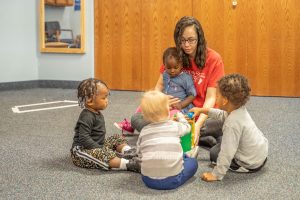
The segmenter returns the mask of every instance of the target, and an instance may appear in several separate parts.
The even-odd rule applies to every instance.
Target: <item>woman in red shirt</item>
[[[210,108],[215,107],[216,99],[216,83],[224,74],[224,66],[220,55],[215,51],[209,48],[207,48],[203,30],[199,22],[195,17],[185,16],[180,19],[177,23],[174,32],[174,38],[177,49],[183,61],[183,71],[191,75],[197,92],[197,95],[193,102],[196,107]],[[207,118],[207,115],[201,114],[197,120],[195,126],[195,133],[199,134],[201,129],[200,145],[202,143],[210,147],[215,145],[218,137],[222,135],[221,129],[222,125],[213,120],[209,120],[204,124]],[[144,121],[141,113],[135,113],[131,119],[131,127],[128,121],[117,123],[118,127],[126,131],[133,132],[133,128],[139,131],[148,123]],[[163,89],[163,78],[162,74],[165,69],[163,64],[160,69],[161,74],[158,79],[155,89],[162,91]],[[169,101],[171,106],[181,102],[180,100],[171,96]]]
[[[207,47],[203,30],[198,20],[193,17],[185,16],[177,22],[174,32],[174,38],[176,46],[183,59],[183,63],[184,69],[182,70],[191,75],[197,92],[197,95],[193,102],[196,107],[210,108],[215,107],[216,99],[216,83],[224,74],[224,65],[221,56],[215,51]],[[201,136],[203,136],[200,141],[208,144],[205,145],[212,146],[216,144],[216,139],[222,134],[221,129],[222,126],[215,121],[210,120],[205,124],[209,127],[203,126],[207,118],[207,115],[201,114],[197,120],[195,126],[195,133],[199,134],[201,126],[203,128],[201,131]],[[164,70],[164,66],[161,66],[159,78],[156,85],[156,89],[162,90],[163,83],[162,74]],[[206,135],[213,135],[214,138],[209,137],[205,138]],[[171,99],[170,101],[176,102],[176,99]]]

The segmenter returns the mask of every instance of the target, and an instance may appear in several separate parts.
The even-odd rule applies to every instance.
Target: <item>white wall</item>
[[[37,30],[38,32],[36,21],[38,14],[36,8],[36,0],[11,0],[7,1],[1,1],[0,6],[0,72],[0,82],[12,82],[30,80],[38,80],[38,68],[37,47],[38,37]]]
[[[93,77],[94,75],[94,17],[93,0],[85,0],[86,10],[85,9],[86,19],[86,54],[64,54],[42,53],[38,53],[38,62],[39,60],[38,66],[39,72],[38,77],[42,80],[70,80],[79,81],[86,78]]]
[[[86,54],[70,54],[40,53],[39,50],[39,38],[38,34],[39,30],[39,22],[38,18],[39,6],[39,0],[9,0],[7,1],[1,1],[0,8],[0,25],[1,29],[0,38],[0,83],[5,82],[13,82],[31,80],[72,80],[77,81],[94,76],[94,23],[93,0],[86,0]]]

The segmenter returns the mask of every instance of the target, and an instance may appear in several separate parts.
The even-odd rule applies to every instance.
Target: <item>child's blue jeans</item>
[[[184,154],[183,158],[184,162],[184,169],[177,175],[169,177],[162,179],[153,179],[149,177],[145,176],[142,175],[142,179],[146,186],[153,189],[162,190],[167,190],[174,189],[182,185],[196,173],[198,167],[198,163],[196,159],[194,158],[190,158],[188,157]]]

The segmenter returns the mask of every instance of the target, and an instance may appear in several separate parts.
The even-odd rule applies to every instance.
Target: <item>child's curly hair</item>
[[[182,63],[182,58],[180,57],[176,47],[170,47],[166,49],[163,54],[163,64],[166,66],[168,62],[169,59],[173,57],[177,62],[178,63]]]
[[[220,90],[221,95],[225,97],[234,105],[239,107],[245,105],[248,100],[249,100],[251,88],[248,84],[248,79],[243,76],[239,74],[230,74],[221,78],[218,82],[219,92]]]
[[[102,81],[98,79],[93,78],[89,78],[84,80],[78,85],[77,92],[78,103],[81,108],[84,108],[87,100],[88,99],[98,94],[98,90],[97,85],[99,83],[104,86],[108,89],[107,85]]]

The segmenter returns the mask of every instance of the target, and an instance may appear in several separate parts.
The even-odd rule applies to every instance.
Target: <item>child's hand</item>
[[[184,115],[184,118],[188,121],[191,119],[186,115]]]
[[[174,104],[176,104],[180,102],[180,99],[172,96],[170,95],[168,95],[168,99],[170,100],[168,100],[170,108],[172,108]]]
[[[201,179],[208,182],[217,181],[217,177],[216,177],[210,172],[205,172],[207,173],[203,173],[201,177]]]
[[[188,111],[190,112],[194,112],[194,115],[192,116],[196,117],[200,115],[201,113],[201,108],[195,107],[193,107],[193,108]]]
[[[175,121],[179,121],[180,118],[184,118],[184,115],[180,112],[176,112],[178,113],[174,114],[173,118]]]
[[[177,114],[176,112],[171,118],[173,121],[178,121]]]
[[[173,109],[180,110],[182,109],[182,106],[180,102],[173,104],[172,107]]]

